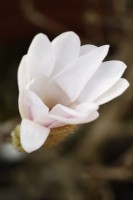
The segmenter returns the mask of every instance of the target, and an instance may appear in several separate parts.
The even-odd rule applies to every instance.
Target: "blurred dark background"
[[[83,200],[133,200],[133,95],[132,91],[133,73],[133,0],[43,0],[0,0],[0,200]],[[47,150],[42,149],[29,155],[23,155],[16,152],[5,139],[18,122],[19,118],[18,106],[17,69],[22,56],[26,53],[29,45],[34,35],[40,32],[47,34],[51,40],[62,32],[71,30],[74,31],[81,37],[82,44],[87,43],[98,45],[110,44],[110,51],[107,59],[116,59],[124,61],[129,66],[124,75],[131,84],[130,88],[120,97],[105,105],[100,108],[100,118],[92,123],[81,126],[77,132],[69,137],[61,144],[57,147]]]

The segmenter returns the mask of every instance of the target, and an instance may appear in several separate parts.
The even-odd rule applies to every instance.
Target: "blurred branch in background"
[[[113,1],[114,12],[116,16],[121,17],[125,16],[125,14],[127,10],[126,7],[127,9],[127,1],[125,0],[116,0],[118,1],[114,0]]]
[[[58,34],[59,32],[63,32],[68,30],[68,29],[65,25],[58,22],[59,21],[54,20],[47,16],[43,13],[38,10],[34,2],[34,0],[19,0],[20,4],[20,6],[23,16],[30,22],[34,25],[40,28],[45,31],[52,32],[54,34]]]

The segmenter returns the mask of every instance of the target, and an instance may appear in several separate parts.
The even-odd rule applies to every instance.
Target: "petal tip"
[[[41,33],[36,34],[33,39],[34,41],[34,39],[38,39],[43,37],[47,37],[48,38],[46,35],[40,32]]]
[[[103,48],[107,51],[108,51],[110,47],[111,46],[107,44],[107,45],[100,46]]]

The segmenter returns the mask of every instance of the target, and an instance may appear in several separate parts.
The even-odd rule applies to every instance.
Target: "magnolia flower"
[[[70,124],[78,124],[87,123],[95,119],[99,116],[98,109],[100,105],[109,101],[122,94],[130,84],[125,79],[121,77],[126,67],[124,63],[120,61],[111,61],[103,62],[108,52],[109,46],[107,45],[99,47],[89,44],[81,46],[79,36],[73,32],[66,32],[56,37],[51,43],[45,34],[40,33],[35,36],[28,50],[27,54],[23,57],[19,67],[18,74],[19,96],[19,108],[22,119],[20,131],[20,138],[22,146],[26,152],[31,152],[39,148],[43,145],[49,134],[51,129],[56,128]]]

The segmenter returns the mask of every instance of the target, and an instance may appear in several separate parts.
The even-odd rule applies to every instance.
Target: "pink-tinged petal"
[[[67,118],[71,116],[76,117],[80,116],[75,110],[67,107],[60,104],[58,104],[54,106],[50,111],[48,115],[46,113],[44,116],[41,112],[40,116],[38,116],[35,120],[35,121],[40,123],[46,127],[52,127],[52,124],[57,124],[56,127],[60,125],[58,124],[62,124],[63,123],[59,121],[51,118],[49,118],[49,115],[57,115],[62,117]]]
[[[34,120],[34,122],[38,123],[43,126],[49,128],[49,126],[55,122],[57,120],[48,117],[48,114],[40,113]]]
[[[96,48],[99,48],[97,46],[88,44],[86,45],[84,45],[80,47],[80,56],[82,56],[92,51]]]
[[[99,117],[99,113],[96,111],[95,111],[91,113],[87,113],[89,114],[84,116],[86,117],[78,118],[74,117],[76,118],[64,118],[57,115],[49,115],[49,118],[54,119],[57,121],[59,122],[57,123],[55,123],[54,125],[54,123],[49,126],[49,128],[54,128],[69,124],[76,124],[74,125],[78,124],[82,124],[90,122],[98,118]]]
[[[26,55],[24,56],[23,56],[18,69],[18,84],[19,90],[21,90],[25,88],[28,83],[27,70],[27,65],[26,58],[27,60],[27,55]]]
[[[73,32],[67,32],[63,33],[57,37],[52,41],[52,45],[55,53],[55,59],[56,59],[55,63],[55,67],[53,73],[54,74],[56,74],[61,71],[69,64],[79,56],[80,46],[80,40],[77,34]]]
[[[67,107],[63,105],[59,104],[57,104],[57,105],[53,107],[49,113],[51,116],[51,114],[56,115],[57,115],[68,118],[69,117],[80,117],[85,115],[86,114],[88,115],[89,112],[93,112],[93,111],[98,109],[98,105],[97,105],[93,103],[82,103],[84,104],[80,104],[75,106]]]
[[[115,86],[114,84],[110,89],[95,100],[95,104],[96,103],[99,105],[106,103],[109,101],[110,101],[115,98],[121,95],[129,86],[129,84],[127,80],[122,78],[118,80],[116,84],[115,82]]]
[[[35,36],[29,48],[27,56],[28,74],[30,78],[31,79],[35,78],[35,79],[39,77],[44,76],[44,78],[50,76],[54,67],[55,61],[55,59],[53,49],[51,44],[49,40],[46,35],[40,33]]]
[[[28,90],[24,90],[20,92],[19,99],[19,110],[22,118],[27,118],[31,120],[33,120],[41,113],[47,114],[49,110],[49,109],[43,102],[34,92]]]
[[[109,61],[101,64],[101,65],[94,75],[87,84],[84,89],[81,93],[78,99],[79,102],[84,102],[84,101],[88,102],[92,102],[93,101],[105,92],[110,88],[117,82],[124,72],[126,66],[123,62],[119,61]]]
[[[49,113],[48,117],[49,119],[53,119],[57,120],[52,124],[52,122],[49,128],[53,128],[57,127],[62,126],[62,123],[67,124],[79,124],[88,122],[92,120],[97,116],[99,116],[95,113],[97,113],[98,106],[95,104],[86,104],[88,103],[80,105],[79,105],[73,108],[69,108],[59,104],[54,107]]]
[[[34,122],[27,119],[23,119],[21,125],[20,134],[20,138],[21,144],[24,150],[28,153],[30,153],[38,149],[43,145],[49,134],[50,130],[51,129],[42,126]]]
[[[64,117],[72,116],[77,117],[78,115],[78,114],[75,110],[60,104],[58,104],[54,106],[49,113],[50,114],[58,115]]]
[[[86,55],[84,56],[82,56],[71,64],[62,72],[56,76],[54,77],[55,81],[58,85],[67,95],[70,98],[71,102],[75,101],[82,91],[86,84],[96,71],[107,54],[109,46],[108,45],[104,45],[106,46],[99,47],[95,49]]]

